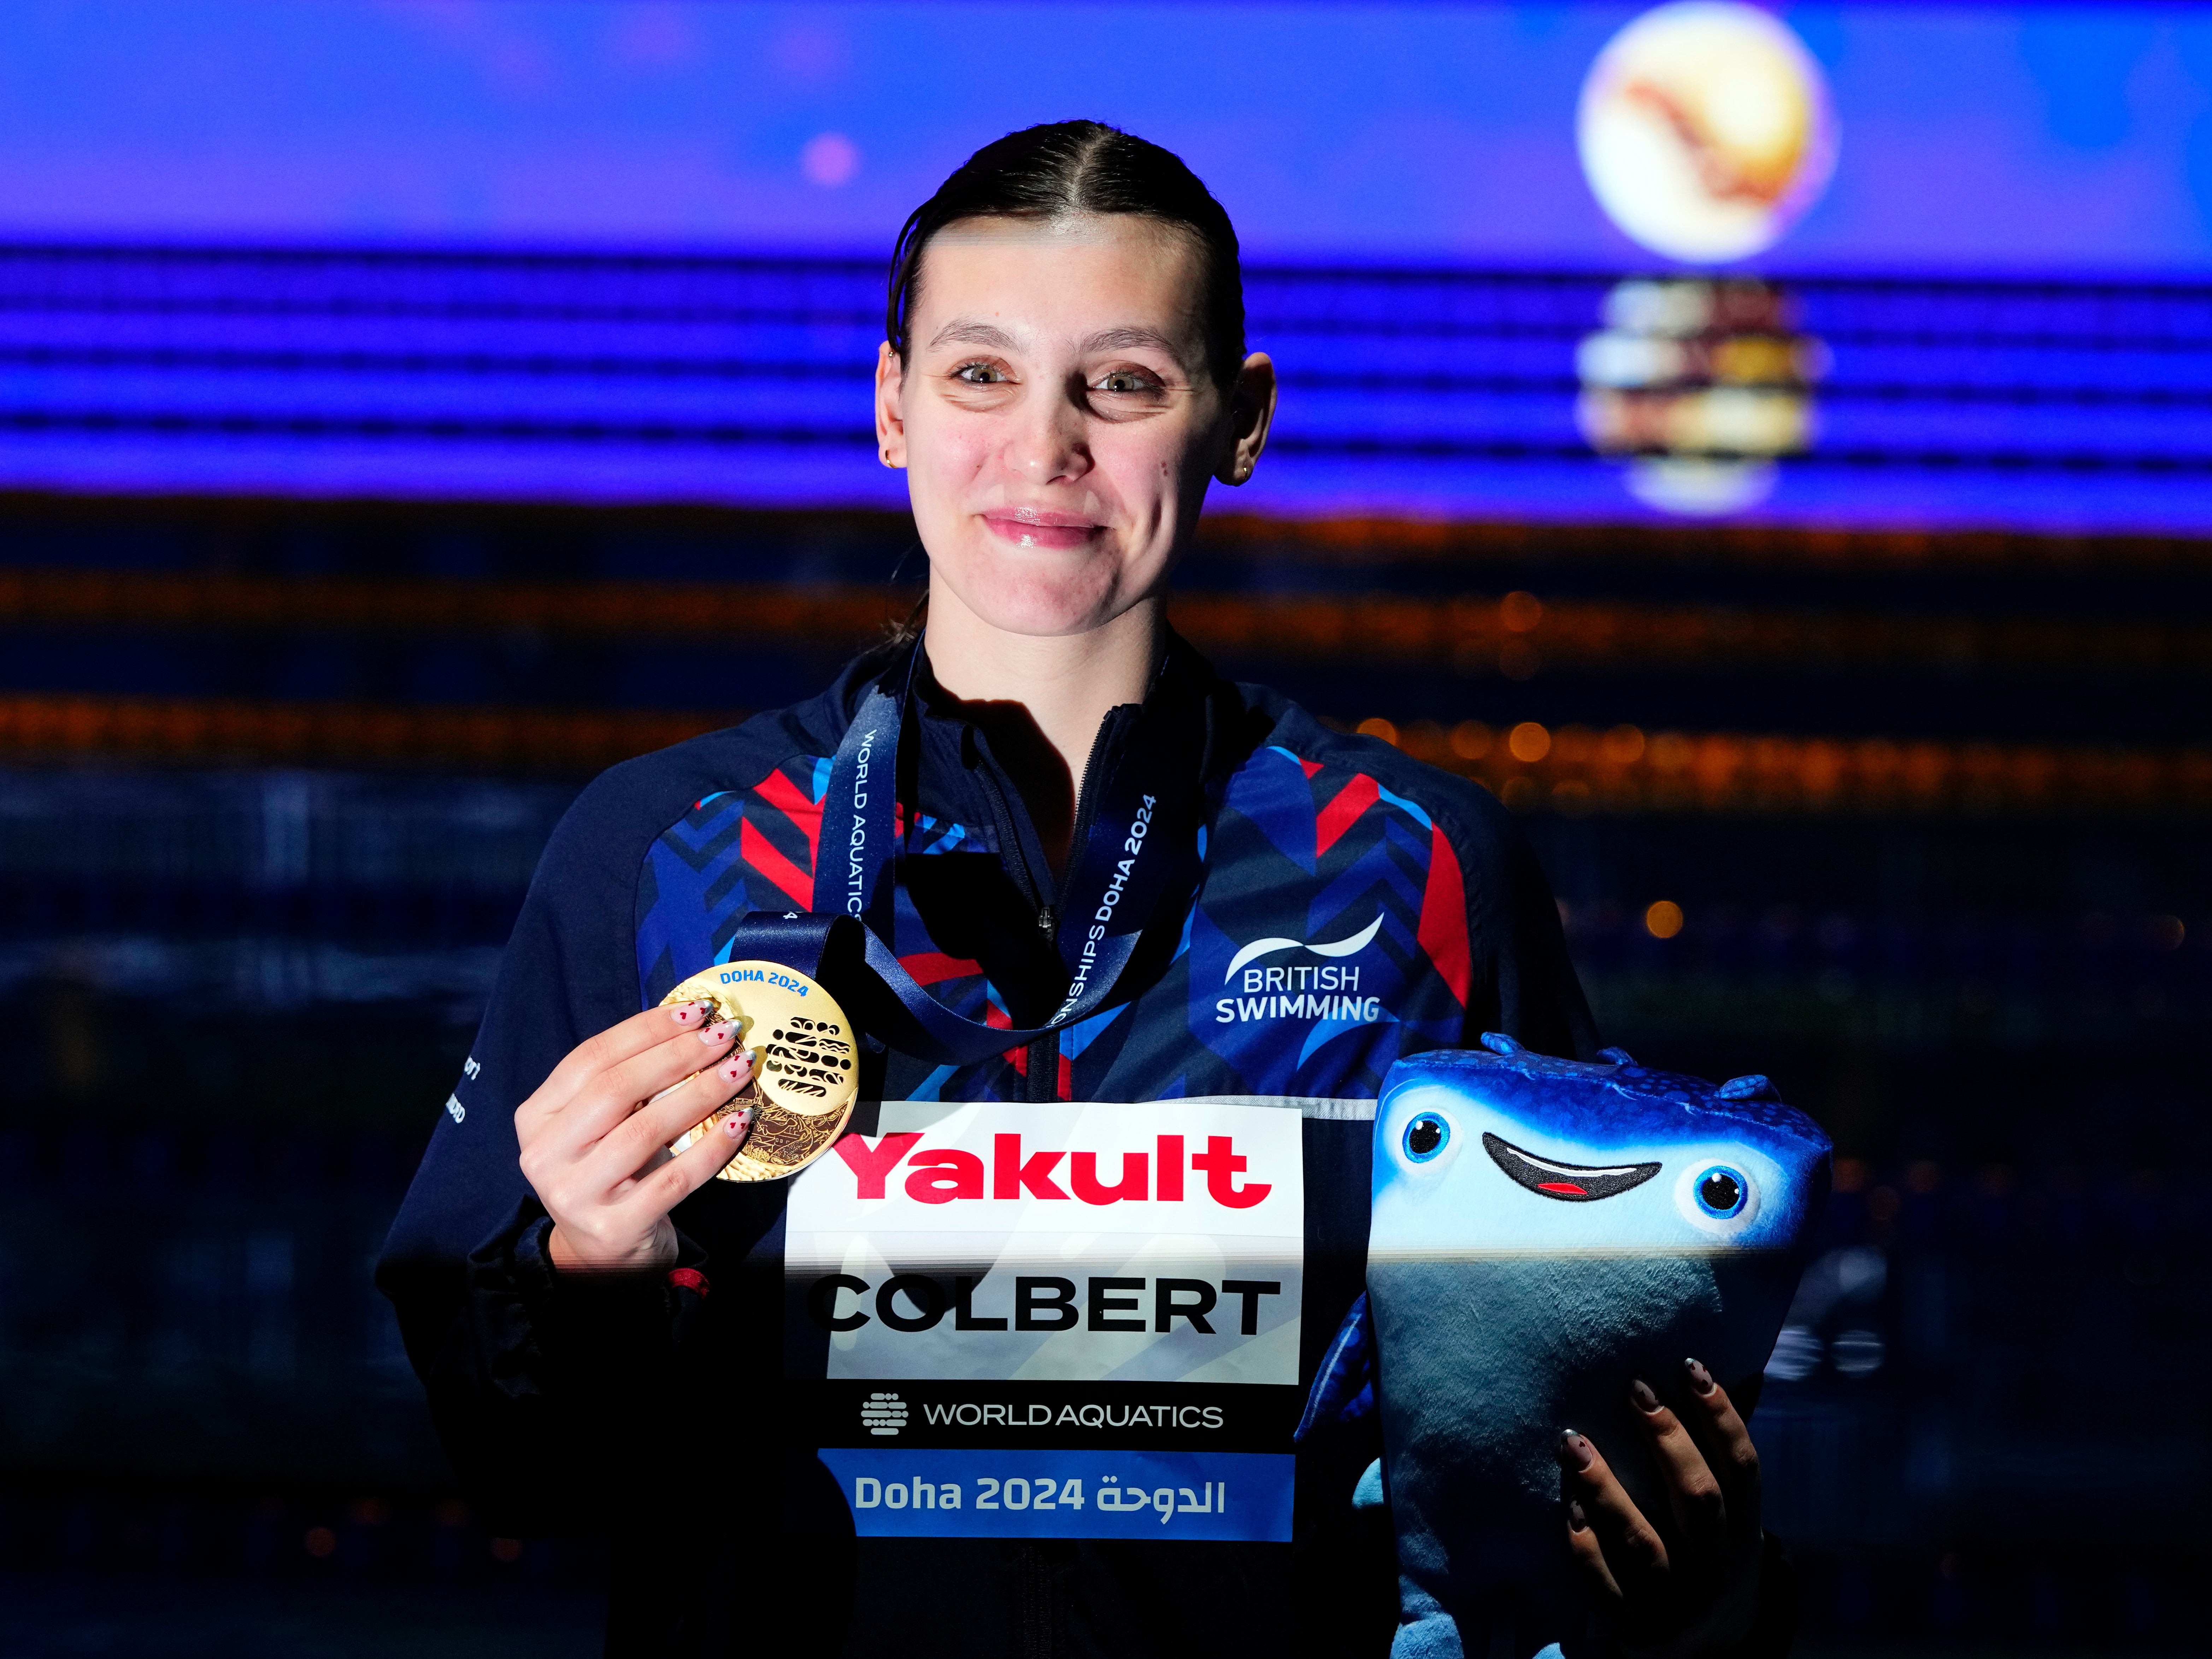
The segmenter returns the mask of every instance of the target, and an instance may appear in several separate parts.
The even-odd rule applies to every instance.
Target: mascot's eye
[[[1413,1118],[1405,1131],[1404,1144],[1407,1158],[1415,1162],[1427,1162],[1437,1157],[1449,1142],[1450,1133],[1449,1124],[1436,1113],[1422,1113]]]
[[[1747,1182],[1739,1172],[1725,1166],[1713,1166],[1698,1176],[1693,1188],[1699,1209],[1716,1219],[1730,1219],[1743,1209],[1747,1194]]]

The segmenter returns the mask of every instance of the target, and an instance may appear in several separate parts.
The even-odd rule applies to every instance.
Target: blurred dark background
[[[1806,1650],[2161,1652],[2202,1649],[2208,1227],[2207,1014],[2212,1014],[2212,243],[2201,220],[2101,261],[2090,214],[2075,268],[1972,270],[1971,225],[1915,266],[1842,172],[1797,243],[1721,281],[1622,243],[1592,208],[1549,266],[1409,221],[1399,264],[1348,264],[1296,246],[1300,181],[1246,172],[1232,140],[1145,127],[1256,197],[1251,335],[1285,370],[1276,495],[1223,495],[1182,576],[1176,623],[1220,665],[1496,789],[1539,847],[1605,1034],[1645,1061],[1719,1077],[1765,1070],[1838,1141],[1838,1191],[1758,1413],[1771,1517],[1802,1565]],[[880,188],[896,212],[833,195],[884,151],[854,113],[799,116],[758,143],[799,190],[709,224],[729,249],[551,252],[430,246],[543,235],[562,210],[441,207],[186,240],[146,185],[147,242],[73,220],[74,202],[0,200],[0,1651],[44,1656],[596,1653],[597,1545],[489,1536],[454,1488],[369,1267],[463,1055],[539,847],[576,789],[603,765],[811,692],[917,594],[925,566],[865,428],[881,273],[840,214],[889,234],[964,147],[1013,122],[951,110]],[[2173,63],[2212,74],[2204,21],[2081,21],[2074,58],[2034,35],[2060,8],[1979,15],[2065,95],[2037,117],[2083,155],[2179,156],[2146,92]],[[1910,6],[1793,10],[1875,166],[1908,167],[1873,86],[1909,87],[1948,36]],[[744,8],[517,3],[422,14],[508,31],[480,52],[500,99],[555,100],[504,48],[602,18],[668,52]],[[1636,8],[1587,7],[1525,50],[1581,67]],[[858,27],[836,5],[795,9],[799,56]],[[1375,33],[1323,42],[1404,61],[1403,18],[1375,6]],[[1541,117],[1571,162],[1572,76]],[[1623,371],[1620,340],[1658,340],[1673,367]],[[122,27],[97,5],[52,9],[81,33]],[[2096,125],[2106,82],[2129,88],[2117,137]],[[23,34],[23,63],[79,48]]]

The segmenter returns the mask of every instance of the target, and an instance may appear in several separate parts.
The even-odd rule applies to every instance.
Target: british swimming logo
[[[1371,1024],[1382,1017],[1380,998],[1361,994],[1361,966],[1343,960],[1356,956],[1375,940],[1384,920],[1380,911],[1366,927],[1340,939],[1314,943],[1274,936],[1248,943],[1233,955],[1224,975],[1224,986],[1235,983],[1240,994],[1217,999],[1215,1023],[1224,1025],[1260,1019],[1300,1018]],[[1263,963],[1263,959],[1291,951],[1326,959],[1320,962]]]

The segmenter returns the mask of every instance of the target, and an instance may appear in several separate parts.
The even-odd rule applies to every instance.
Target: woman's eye
[[[1111,372],[1103,376],[1093,389],[1113,393],[1144,393],[1158,390],[1158,382],[1152,377],[1137,371],[1124,370]]]
[[[973,385],[997,384],[1006,378],[998,366],[987,363],[970,363],[963,365],[953,372],[954,379]]]

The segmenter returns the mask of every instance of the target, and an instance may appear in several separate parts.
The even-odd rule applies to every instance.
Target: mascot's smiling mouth
[[[1518,1185],[1547,1197],[1566,1201],[1589,1201],[1620,1194],[1656,1176],[1662,1166],[1657,1162],[1613,1167],[1579,1166],[1544,1159],[1516,1147],[1486,1131],[1481,1137],[1484,1148],[1500,1169]]]

